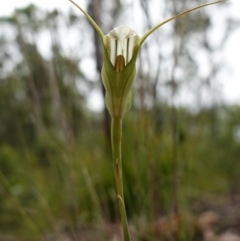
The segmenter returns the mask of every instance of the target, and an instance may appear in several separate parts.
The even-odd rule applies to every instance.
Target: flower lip
[[[118,55],[116,58],[115,64],[114,69],[115,67],[116,72],[118,72],[118,73],[122,71],[125,66],[125,60],[123,55]]]

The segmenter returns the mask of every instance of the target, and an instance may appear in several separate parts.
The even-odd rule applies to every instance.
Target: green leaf
[[[123,227],[124,235],[124,241],[131,241],[128,225],[127,220],[126,214],[125,207],[123,200],[119,194],[117,197],[120,209],[120,213]]]

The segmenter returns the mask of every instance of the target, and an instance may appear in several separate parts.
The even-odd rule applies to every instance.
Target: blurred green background
[[[56,10],[47,12],[34,5],[30,5],[16,10],[11,15],[0,19],[0,217],[0,240],[118,240],[119,234],[119,217],[114,184],[109,134],[109,116],[105,109],[100,107],[93,108],[91,103],[103,100],[104,91],[101,84],[100,73],[102,61],[102,51],[98,38],[80,12],[71,11],[63,13]],[[217,230],[232,227],[239,231],[240,221],[239,211],[234,213],[240,193],[240,105],[226,102],[220,92],[221,86],[217,80],[221,77],[221,71],[226,67],[222,50],[228,38],[238,25],[235,19],[227,18],[223,30],[223,34],[218,46],[212,45],[209,36],[212,25],[210,11],[201,10],[190,14],[170,24],[169,31],[156,33],[144,46],[140,55],[138,65],[138,75],[133,92],[134,102],[123,123],[123,170],[126,205],[134,240],[205,240],[203,231],[198,224],[199,215],[207,211],[212,211],[220,216]],[[133,12],[133,6],[121,1],[113,1],[109,5],[104,1],[88,0],[86,9],[106,33]],[[143,32],[152,25],[151,20],[150,1],[139,1],[139,6],[142,10]],[[163,11],[169,16],[186,9],[185,0],[177,3],[173,0],[165,3]],[[196,57],[197,53],[204,53],[207,62],[200,62]],[[208,65],[208,71],[203,76],[200,64]],[[168,41],[171,51],[164,52]],[[221,56],[217,62],[214,56]],[[214,6],[221,9],[225,6]]]

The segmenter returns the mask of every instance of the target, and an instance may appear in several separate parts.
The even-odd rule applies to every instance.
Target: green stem
[[[122,129],[122,119],[120,118],[112,118],[111,127],[111,133],[112,149],[113,157],[114,173],[116,185],[117,192],[117,196],[120,213],[121,219],[124,235],[124,241],[131,241],[130,237],[127,219],[124,200],[123,184],[122,177],[122,168],[121,149]]]

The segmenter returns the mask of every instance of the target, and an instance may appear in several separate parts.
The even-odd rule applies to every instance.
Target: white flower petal
[[[134,40],[135,37],[139,38],[139,37],[133,30],[129,28],[124,25],[120,25],[120,26],[115,28],[106,35],[110,38],[110,59],[113,65],[115,64],[116,56],[119,55],[123,55],[126,62],[127,64],[131,59],[133,54]],[[113,41],[115,41],[114,43],[113,45]]]

